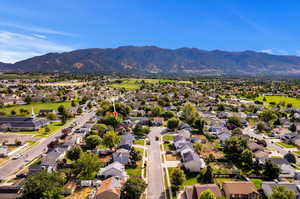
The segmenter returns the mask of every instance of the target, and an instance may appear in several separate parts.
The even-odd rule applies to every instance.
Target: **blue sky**
[[[300,28],[299,24],[300,18],[300,0],[294,0],[207,0],[98,0],[1,0],[0,9],[0,61],[7,62],[13,62],[50,52],[62,52],[82,48],[110,48],[127,45],[154,45],[164,48],[194,47],[207,50],[217,49],[231,51],[253,50],[277,54],[300,55]]]

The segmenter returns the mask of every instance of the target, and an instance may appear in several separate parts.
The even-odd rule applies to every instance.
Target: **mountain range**
[[[222,75],[300,75],[300,57],[296,56],[276,55],[252,51],[230,52],[218,50],[209,51],[192,48],[166,49],[153,46],[123,46],[116,48],[95,48],[75,50],[70,52],[56,53],[50,53],[43,55],[34,57],[12,64],[0,63],[0,71],[13,72],[42,72],[46,73],[50,72],[61,73],[94,73],[111,72],[141,74],[165,73],[182,74]]]

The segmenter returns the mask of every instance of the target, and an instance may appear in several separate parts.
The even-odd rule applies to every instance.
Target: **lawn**
[[[280,102],[285,102],[285,104],[291,103],[292,104],[294,108],[300,108],[300,99],[290,97],[280,96],[259,96],[259,97],[255,99],[262,102],[264,97],[265,97],[267,102],[274,102],[278,104]]]
[[[136,167],[132,167],[126,168],[126,171],[129,176],[136,176],[140,177],[142,174],[142,160],[141,160],[137,162]],[[144,149],[135,147],[134,149],[137,151],[143,156]]]
[[[300,157],[300,151],[294,151],[293,153],[299,157]]]
[[[135,140],[134,143],[136,145],[144,145],[145,144],[145,140],[143,139],[137,139],[139,140]]]
[[[173,135],[167,135],[163,136],[162,140],[163,138],[163,141],[173,141],[173,140],[175,136]]]
[[[186,186],[197,184],[199,184],[199,182],[197,180],[198,175],[194,174],[196,175],[186,175],[186,180],[183,185]],[[175,168],[168,168],[169,176],[171,176],[172,172]]]
[[[120,83],[115,83],[111,84],[111,87],[114,88],[123,88],[127,90],[135,90],[141,87],[140,86],[138,83],[137,84],[135,80],[122,80],[122,82]]]
[[[52,109],[57,111],[57,109],[60,105],[64,105],[66,109],[71,107],[71,102],[69,101],[65,101],[67,102],[55,102],[39,103],[35,103],[24,105],[17,105],[8,107],[0,108],[0,112],[4,112],[6,115],[11,116],[11,111],[14,110],[16,111],[18,117],[19,116],[27,116],[25,115],[20,113],[20,110],[21,108],[26,110],[30,113],[27,115],[31,115],[33,107],[35,114],[39,114],[39,111],[42,109]]]
[[[165,152],[166,151],[170,151],[175,150],[173,144],[163,144]]]
[[[41,138],[46,137],[52,134],[58,130],[62,128],[63,128],[64,124],[63,126],[61,122],[52,122],[51,124],[47,125],[50,130],[51,131],[47,132],[45,131],[45,127],[40,129],[37,131],[25,131],[13,132],[11,133],[18,134],[32,134],[36,135],[37,138]]]
[[[260,189],[262,184],[263,180],[255,178],[251,178],[253,179],[249,179],[256,185],[254,186],[258,189]]]
[[[282,142],[276,142],[277,145],[284,148],[294,148],[297,147],[291,144],[289,144]]]

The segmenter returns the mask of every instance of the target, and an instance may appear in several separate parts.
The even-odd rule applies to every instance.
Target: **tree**
[[[117,120],[115,118],[113,114],[112,113],[108,113],[110,114],[107,114],[101,119],[101,123],[103,123],[107,125],[114,126],[112,127],[117,127],[117,125],[119,125],[122,121],[122,119],[119,114]]]
[[[167,121],[167,127],[172,130],[174,130],[178,128],[179,127],[179,123],[180,123],[179,119],[175,117],[172,118]]]
[[[114,131],[110,131],[106,133],[105,133],[103,137],[103,141],[102,141],[105,146],[111,149],[115,147],[118,143],[119,145],[120,139],[120,138]]]
[[[74,171],[73,169],[73,171],[77,178],[81,179],[82,180],[93,180],[97,174],[102,165],[102,164],[97,156],[98,155],[96,155],[92,153],[82,153],[80,156],[80,158],[76,160],[73,164]]]
[[[296,163],[296,158],[294,154],[290,152],[288,153],[283,157],[290,163]]]
[[[297,130],[297,128],[295,124],[294,123],[290,125],[292,126],[289,127],[289,129],[291,132],[296,132]]]
[[[205,127],[205,122],[202,118],[198,117],[197,117],[194,122],[194,126],[197,130],[198,128],[199,133],[203,133],[204,125]]]
[[[26,104],[30,104],[32,102],[32,98],[30,96],[26,96],[24,100],[26,103]]]
[[[104,124],[97,124],[95,125],[94,125],[92,129],[97,131],[97,134],[102,137],[104,134],[105,133],[108,131],[110,131],[114,129],[110,126],[108,126]]]
[[[230,159],[234,161],[238,161],[241,154],[246,148],[247,144],[247,141],[243,138],[239,136],[233,136],[228,139],[225,140],[224,152],[226,156]]]
[[[87,137],[86,140],[86,146],[90,149],[95,149],[95,147],[99,145],[101,142],[101,138],[97,135],[91,135]]]
[[[71,160],[76,160],[80,158],[80,156],[83,152],[80,146],[76,145],[77,146],[74,146],[68,151],[66,155],[67,155],[67,158]]]
[[[14,109],[12,110],[11,111],[11,115],[16,115],[16,111]]]
[[[202,144],[198,142],[196,142],[193,146],[196,153],[200,155],[202,150]]]
[[[205,171],[201,176],[200,174],[200,178],[199,180],[203,183],[208,184],[213,183],[213,172],[211,166],[208,165],[206,169],[203,171]]]
[[[229,117],[227,121],[227,126],[233,126],[232,129],[239,128],[243,127],[242,126],[242,124],[239,118],[238,117],[232,116],[233,117]]]
[[[49,120],[56,120],[57,118],[58,117],[54,114],[52,113],[48,113],[50,114],[47,114],[46,118]]]
[[[242,130],[240,128],[236,128],[232,130],[232,135],[242,135]]]
[[[74,107],[76,106],[76,102],[73,100],[72,99],[71,106]]]
[[[163,117],[166,119],[169,119],[176,116],[176,114],[172,111],[167,111],[163,113]]]
[[[130,152],[130,162],[131,166],[135,166],[137,161],[141,160],[142,158],[142,154],[141,156],[140,151],[138,151],[134,148],[132,148]]]
[[[60,115],[64,115],[66,113],[66,109],[65,109],[64,105],[60,105],[58,108],[58,112]]]
[[[140,177],[134,176],[133,176],[129,178],[124,185],[121,191],[121,199],[139,199],[142,194],[145,190],[147,186],[146,182]]]
[[[152,108],[151,111],[151,116],[153,117],[157,117],[161,115],[162,113],[162,108],[160,106],[156,106]]]
[[[296,199],[295,193],[291,190],[288,189],[284,186],[282,186],[278,185],[273,187],[271,195],[268,197],[271,199]]]
[[[264,123],[260,122],[259,122],[256,127],[257,131],[260,133],[262,133],[264,131],[265,127]]]
[[[143,136],[147,135],[150,131],[150,128],[146,126],[144,127],[141,125],[136,125],[134,129],[133,130],[134,134],[138,136]]]
[[[240,159],[240,162],[242,167],[247,170],[251,169],[251,168],[253,164],[253,154],[250,150],[246,149],[242,152]]]
[[[277,119],[277,117],[275,113],[272,111],[270,110],[266,110],[264,111],[259,114],[259,118],[265,122],[269,122]]]
[[[183,171],[179,168],[175,168],[172,172],[170,178],[172,189],[175,191],[179,190],[179,189],[183,184],[186,179],[186,177]]]
[[[42,171],[31,176],[27,179],[25,184],[23,190],[22,196],[19,198],[24,199],[64,199],[63,192],[64,179],[61,177],[56,173],[49,173],[46,171]]]
[[[182,119],[186,121],[188,124],[192,125],[194,121],[198,116],[199,115],[195,106],[191,104],[186,104],[183,108],[181,118],[182,116]]]
[[[273,180],[278,178],[280,174],[280,169],[277,165],[273,164],[270,160],[267,160],[264,165],[263,175],[269,179],[269,180]]]
[[[216,199],[216,197],[214,193],[209,189],[208,189],[204,191],[203,191],[200,195],[199,199]]]

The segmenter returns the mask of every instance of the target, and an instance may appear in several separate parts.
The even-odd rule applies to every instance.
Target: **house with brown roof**
[[[238,181],[234,181],[236,182],[224,182],[223,187],[224,192],[227,199],[259,199],[260,197],[260,195],[255,186],[252,182]]]
[[[96,199],[120,199],[121,190],[124,183],[119,177],[112,177],[107,179],[103,181],[102,182],[102,183],[98,189],[96,195]]]
[[[179,198],[182,199],[198,199],[200,197],[201,193],[207,190],[209,190],[213,192],[216,197],[221,197],[222,195],[220,188],[215,184],[195,184],[197,185],[189,186],[185,186],[184,191]]]

